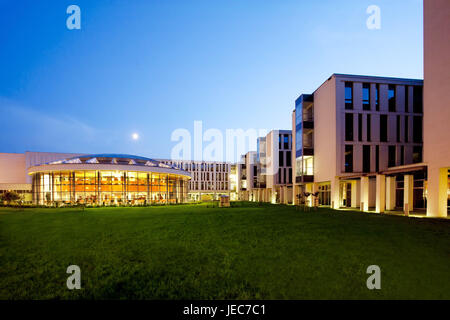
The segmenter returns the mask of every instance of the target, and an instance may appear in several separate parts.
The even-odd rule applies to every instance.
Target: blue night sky
[[[268,1],[253,0],[163,1],[70,1],[0,0],[0,152],[44,151],[94,153],[128,153],[154,157],[168,157],[175,143],[170,140],[172,131],[180,127],[193,131],[194,120],[203,120],[203,129],[214,128],[221,130],[242,128],[291,129],[291,115],[295,99],[302,93],[311,93],[333,73],[343,73],[414,78],[423,78],[422,0],[358,0],[302,1],[298,0]],[[81,9],[81,30],[67,30],[66,25],[66,7],[76,3]],[[373,3],[381,8],[381,30],[368,30],[366,8]],[[139,133],[140,139],[135,141],[130,138],[133,132]]]

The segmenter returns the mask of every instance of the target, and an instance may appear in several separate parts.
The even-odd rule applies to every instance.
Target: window
[[[413,89],[413,112],[416,113],[422,113],[423,111],[423,88],[420,86],[414,86]]]
[[[371,115],[369,114],[367,114],[367,141],[371,141]]]
[[[345,172],[353,172],[353,145],[345,145]]]
[[[375,101],[376,111],[379,111],[379,94],[380,90],[379,89],[379,84],[376,84],[375,89]]]
[[[362,91],[363,99],[363,110],[370,110],[370,84],[368,83],[363,83],[363,93]]]
[[[405,112],[408,112],[409,108],[409,87],[407,86],[405,86]]]
[[[401,138],[401,133],[400,129],[401,129],[400,125],[401,121],[400,115],[397,115],[396,122],[396,132],[397,142],[400,142]]]
[[[389,146],[388,149],[388,167],[394,167],[396,164],[396,154],[395,156],[396,151],[396,147],[395,145],[393,146]]]
[[[345,109],[353,109],[353,83],[351,82],[345,82]]]
[[[358,141],[362,141],[362,114],[358,114]]]
[[[289,168],[288,175],[289,173],[289,178],[288,183],[291,184],[292,184],[292,168]]]
[[[413,142],[417,143],[421,143],[422,141],[422,117],[420,116],[414,116],[413,119]]]
[[[389,112],[395,112],[396,110],[396,94],[395,85],[389,85],[388,88],[388,94],[389,108]]]
[[[422,146],[414,146],[413,149],[413,163],[418,163],[422,162]]]
[[[364,173],[370,172],[370,145],[363,145],[363,172],[366,172]]]
[[[284,149],[289,149],[289,137],[288,135],[284,135]]]
[[[348,141],[353,141],[353,114],[351,113],[346,113],[345,116],[345,140]]]
[[[286,165],[287,167],[291,167],[292,163],[290,162],[292,162],[291,155],[291,151],[287,151],[286,154]]]
[[[256,164],[253,168],[253,176],[257,176],[257,167]]]
[[[387,115],[380,115],[380,141],[383,142],[387,142]]]
[[[402,144],[401,148],[400,161],[400,165],[404,165],[405,164],[404,161],[404,147]]]
[[[407,142],[409,141],[409,117],[407,116],[405,116],[404,131],[404,141]]]
[[[282,167],[284,166],[284,162],[283,151],[279,151],[279,166]]]
[[[279,142],[278,140],[279,144],[279,149],[281,149],[281,138],[282,140],[281,135],[278,136],[279,140],[278,138]]]
[[[376,145],[376,151],[375,149],[376,155],[376,159],[375,159],[376,161],[375,166],[376,164],[376,169],[375,167],[376,172],[379,172],[379,145]]]

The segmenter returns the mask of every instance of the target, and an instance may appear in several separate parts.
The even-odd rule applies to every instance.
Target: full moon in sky
[[[137,133],[133,133],[132,135],[132,139],[134,140],[138,140],[139,139],[139,135]]]

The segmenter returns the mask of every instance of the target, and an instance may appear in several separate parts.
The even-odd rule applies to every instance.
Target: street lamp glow
[[[132,135],[132,139],[134,140],[138,140],[139,139],[139,135],[137,133],[133,133]]]

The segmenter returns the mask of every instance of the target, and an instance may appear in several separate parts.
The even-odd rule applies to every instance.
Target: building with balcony
[[[247,192],[245,197],[240,199],[244,200],[277,203],[282,203],[286,204],[291,203],[292,197],[292,135],[291,130],[272,130],[264,137],[257,138],[257,151],[247,153],[244,157],[246,172],[246,180]]]
[[[365,211],[373,210],[379,212],[398,209],[411,211],[426,208],[426,196],[425,192],[426,168],[422,161],[423,137],[423,80],[337,74],[333,75],[311,94],[303,94],[296,101],[292,117],[293,134],[295,147],[292,157],[295,175],[294,182],[293,202],[297,203],[306,192],[317,194],[314,198],[321,205],[328,205],[336,209],[343,207],[360,208]],[[311,205],[313,200],[311,196],[308,200]]]

